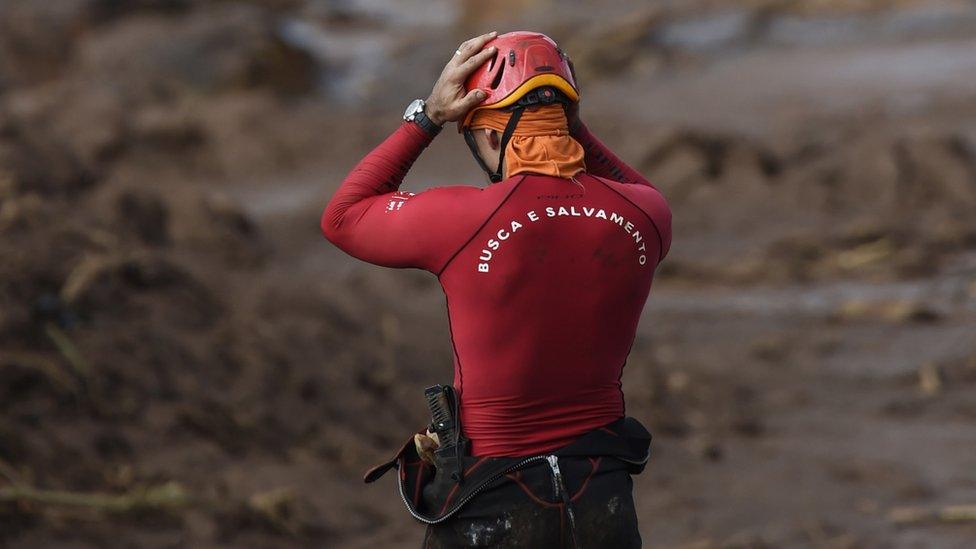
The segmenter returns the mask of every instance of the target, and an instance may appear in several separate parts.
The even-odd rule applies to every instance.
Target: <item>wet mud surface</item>
[[[407,100],[426,94],[443,60],[466,34],[491,28],[537,27],[560,38],[577,61],[584,92],[583,116],[594,131],[664,191],[674,210],[674,244],[659,272],[623,379],[629,412],[649,425],[655,436],[653,459],[634,485],[637,512],[647,547],[970,547],[976,531],[976,167],[976,9],[969,1],[600,2],[601,19],[591,17],[596,2],[570,2],[556,12],[546,0],[483,3],[140,0],[130,2],[0,2],[0,547],[415,547],[424,535],[402,508],[391,478],[365,488],[359,478],[366,466],[384,459],[425,420],[421,389],[451,377],[451,354],[443,299],[432,275],[360,265],[328,245],[318,233],[318,214],[344,173],[394,126]],[[407,189],[484,181],[460,139],[446,130],[408,175]]]

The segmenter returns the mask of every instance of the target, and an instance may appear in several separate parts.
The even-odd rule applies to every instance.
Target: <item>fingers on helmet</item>
[[[472,38],[464,42],[458,49],[461,53],[460,57],[464,62],[469,57],[473,55],[477,52],[482,49],[485,44],[497,36],[496,30],[488,33]]]
[[[497,50],[494,46],[491,46],[482,50],[469,58],[463,63],[459,67],[461,74],[466,77],[469,74],[474,71],[494,56]]]
[[[466,94],[461,101],[462,106],[466,110],[473,108],[483,101],[488,96],[482,89],[473,89]]]

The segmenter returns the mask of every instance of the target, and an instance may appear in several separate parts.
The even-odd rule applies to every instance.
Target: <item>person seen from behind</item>
[[[320,223],[325,236],[340,249],[361,260],[386,267],[423,269],[434,274],[445,292],[454,359],[453,383],[430,387],[424,395],[432,411],[432,425],[409,440],[393,459],[367,472],[367,483],[397,468],[397,489],[410,515],[427,526],[423,547],[640,548],[631,477],[645,469],[651,436],[637,420],[626,416],[621,377],[657,267],[670,250],[672,214],[662,194],[598,140],[578,117],[579,91],[569,58],[550,37],[534,32],[490,33],[467,40],[456,51],[437,80],[428,99],[411,102],[400,126],[349,173],[326,207]],[[446,124],[454,121],[491,183],[484,187],[452,185],[415,193],[399,190],[408,170]]]

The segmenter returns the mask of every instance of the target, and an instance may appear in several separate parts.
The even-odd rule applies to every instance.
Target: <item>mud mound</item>
[[[655,73],[663,75],[715,63],[748,52],[769,48],[817,45],[830,46],[840,43],[881,42],[903,39],[931,38],[958,32],[967,33],[973,22],[973,12],[964,5],[950,0],[886,0],[853,2],[810,0],[804,1],[750,0],[726,1],[697,0],[636,6],[618,10],[602,7],[600,21],[580,27],[571,14],[565,14],[560,34],[567,35],[567,50],[573,52],[575,63],[583,82],[614,76]],[[532,6],[532,2],[515,2],[526,12],[537,15],[546,25],[551,25],[552,15]]]
[[[375,462],[398,443],[398,437],[422,424],[397,360],[424,365],[434,343],[419,326],[402,328],[393,317],[374,327],[371,318],[392,307],[367,280],[340,288],[310,284],[282,287],[262,274],[275,251],[257,223],[225,194],[173,179],[156,171],[158,158],[187,158],[206,149],[207,130],[146,108],[122,119],[123,132],[108,139],[125,141],[130,152],[105,155],[88,134],[64,132],[63,110],[40,103],[10,119],[0,138],[0,385],[0,520],[3,540],[45,544],[67,534],[109,544],[118,529],[128,529],[135,540],[149,531],[182,532],[210,543],[325,542],[352,526],[367,527],[379,519],[360,509],[326,512],[323,495],[276,485],[269,487],[211,473],[245,460],[272,467],[310,459],[333,474],[358,475],[364,463]],[[182,166],[202,177],[200,166]],[[39,502],[67,501],[66,507]],[[403,349],[410,336],[418,343]]]
[[[816,280],[842,277],[887,278],[911,278],[934,273],[943,262],[976,246],[976,222],[971,214],[976,205],[976,159],[973,144],[961,135],[924,133],[885,135],[858,132],[836,140],[819,138],[812,142],[778,143],[775,147],[741,136],[672,130],[660,132],[641,163],[647,173],[653,173],[686,226],[682,233],[694,237],[725,230],[753,240],[778,233],[782,236],[766,242],[763,251],[753,248],[730,264],[728,251],[715,254],[725,265],[689,262],[679,254],[663,268],[663,275],[731,282]]]
[[[226,198],[184,192],[177,198],[134,188],[88,192],[75,189],[64,199],[22,181],[8,190],[0,206],[0,376],[0,464],[10,469],[11,502],[0,504],[5,539],[34,530],[60,532],[62,527],[46,506],[33,506],[35,490],[108,493],[119,500],[82,499],[73,515],[89,539],[106,541],[105,525],[115,521],[133,528],[132,513],[192,529],[183,519],[214,524],[226,544],[263,536],[323,540],[333,528],[304,494],[255,492],[226,484],[206,471],[180,470],[181,463],[151,458],[177,446],[182,455],[226,463],[242,459],[287,463],[294,452],[308,452],[350,474],[395,445],[390,433],[409,431],[411,414],[402,412],[386,332],[370,329],[361,314],[346,311],[334,291],[254,289],[255,269],[263,265],[269,248],[253,222]],[[155,494],[173,477],[180,497],[157,499]],[[367,415],[374,420],[352,432],[343,430]],[[353,300],[368,311],[370,299],[365,294]],[[308,357],[332,357],[327,368]],[[91,520],[93,514],[107,514],[108,522]]]
[[[102,544],[117,541],[117,527],[144,541],[151,531],[185,532],[212,543],[264,543],[268,538],[324,542],[334,534],[334,520],[308,492],[256,486],[211,474],[243,459],[272,464],[288,463],[297,452],[349,473],[393,446],[389,427],[417,422],[398,408],[386,336],[369,328],[362,312],[376,307],[366,295],[352,299],[360,309],[348,310],[339,291],[258,283],[274,249],[254,220],[231,197],[199,184],[223,172],[222,158],[233,158],[232,170],[244,172],[267,168],[265,157],[227,152],[279,137],[289,123],[288,102],[313,90],[317,70],[309,56],[279,41],[270,3],[75,2],[52,5],[4,4],[0,16],[0,43],[0,314],[0,539],[36,545],[66,536]],[[258,112],[249,121],[269,130],[257,139],[216,133],[226,103]],[[369,415],[382,421],[354,432],[341,428]],[[48,51],[23,46],[26,36],[48,44]],[[356,525],[365,519],[350,511],[341,518]],[[30,29],[59,36],[46,42]],[[332,357],[324,369],[320,357]]]

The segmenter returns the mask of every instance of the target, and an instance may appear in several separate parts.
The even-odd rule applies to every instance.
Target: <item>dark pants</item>
[[[625,463],[614,458],[562,457],[558,462],[566,491],[561,492],[550,465],[543,460],[496,480],[447,521],[428,527],[423,547],[429,549],[472,547],[513,547],[539,549],[557,548],[594,549],[605,548],[626,549],[642,547],[632,493],[632,480]]]

